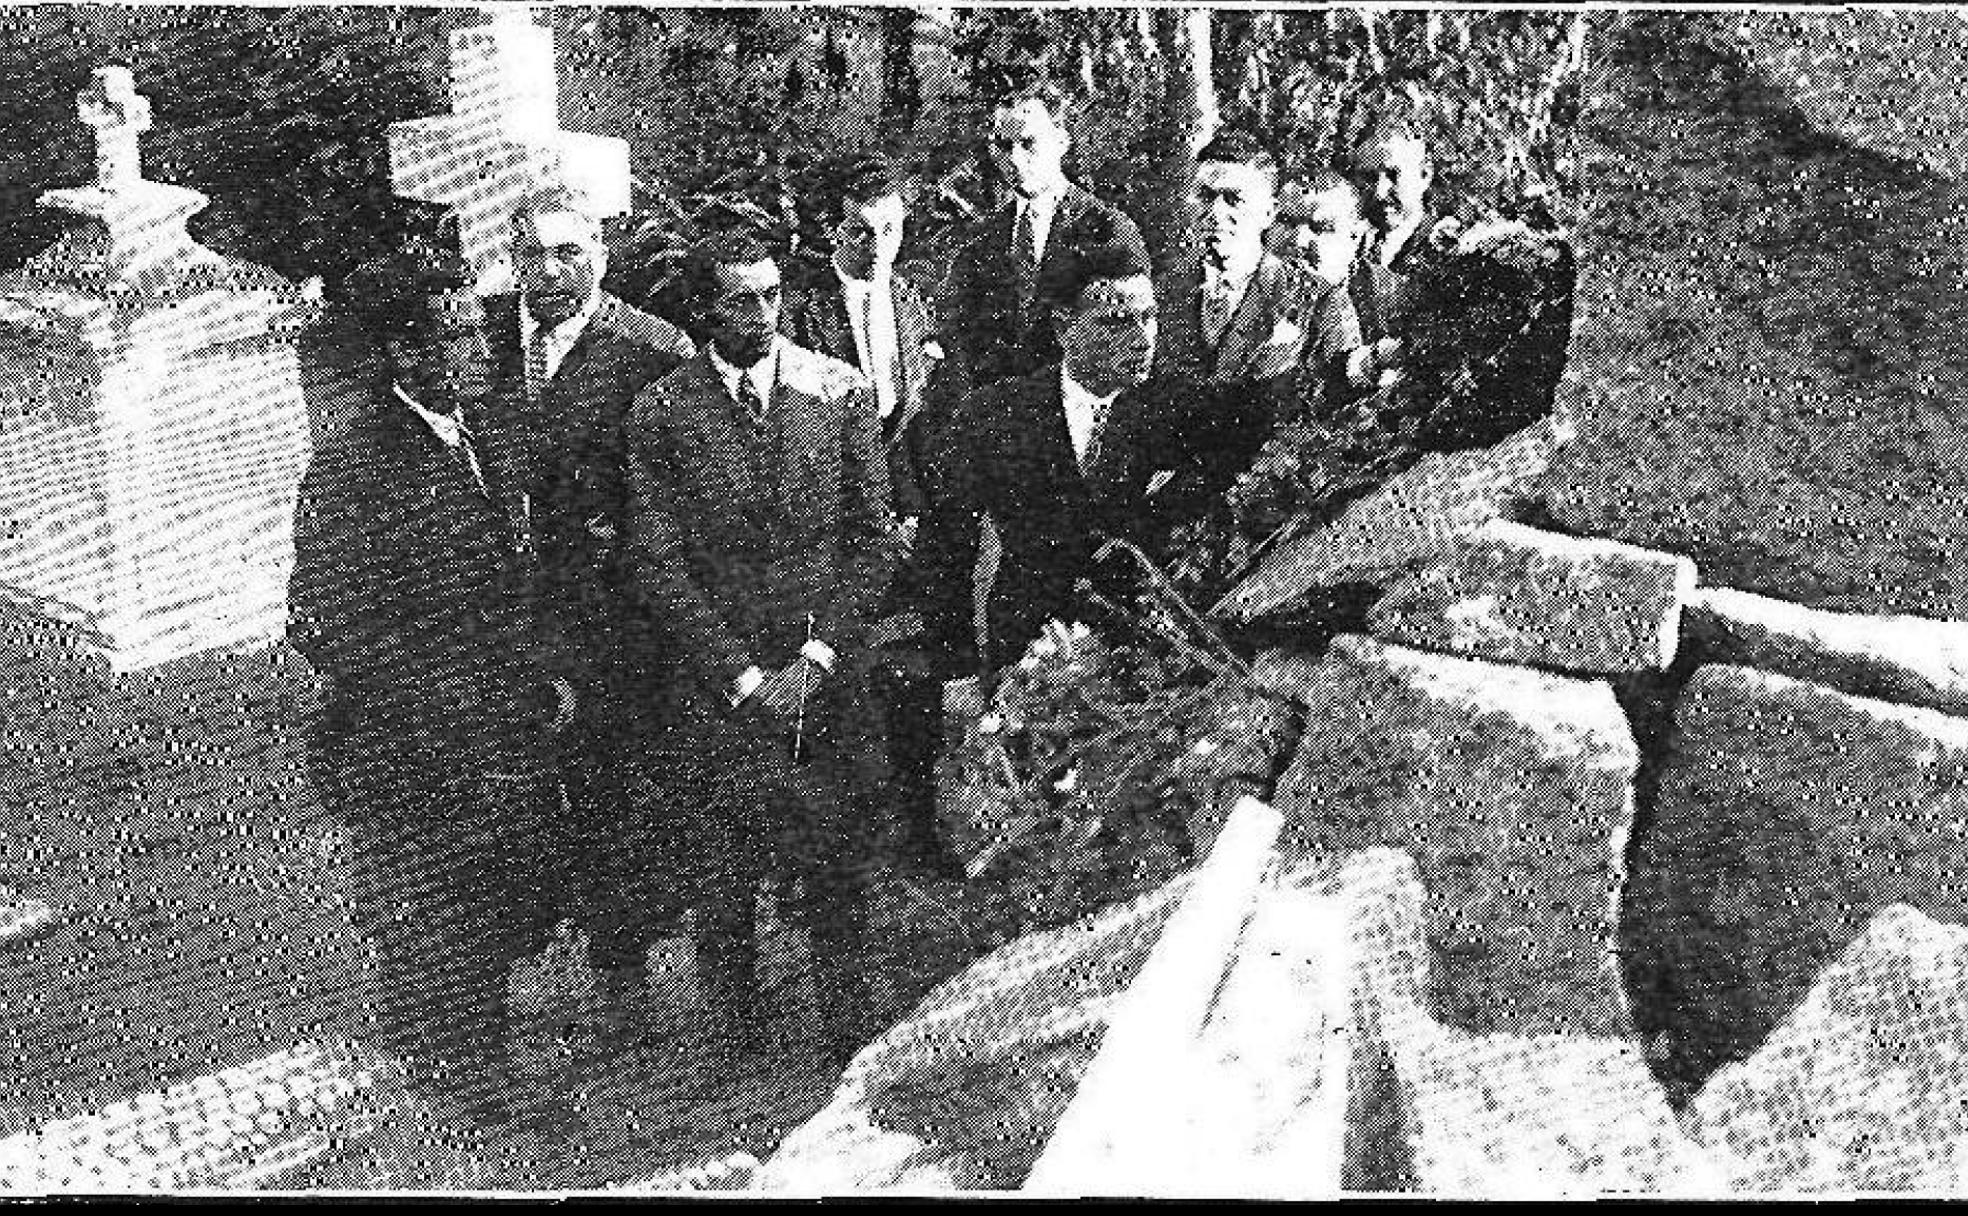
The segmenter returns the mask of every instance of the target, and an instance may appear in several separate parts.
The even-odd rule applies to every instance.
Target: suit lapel
[[[1268,340],[1277,321],[1277,297],[1283,277],[1281,264],[1267,254],[1263,256],[1254,272],[1217,348],[1212,371],[1217,378],[1232,380],[1240,378],[1246,373],[1252,354]]]
[[[1157,294],[1164,307],[1162,341],[1167,357],[1164,361],[1178,378],[1209,378],[1213,362],[1213,352],[1208,348],[1201,326],[1202,280],[1200,261],[1190,260],[1158,287]]]

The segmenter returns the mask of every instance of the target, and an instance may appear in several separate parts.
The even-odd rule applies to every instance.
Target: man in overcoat
[[[505,1044],[502,1008],[510,964],[542,948],[556,913],[555,857],[560,800],[551,739],[572,720],[573,692],[551,630],[543,628],[533,598],[534,572],[511,486],[490,454],[480,409],[490,384],[482,307],[459,263],[414,254],[357,274],[352,289],[361,320],[384,353],[383,372],[344,432],[312,459],[299,498],[288,635],[328,683],[321,745],[331,804],[347,824],[358,864],[357,908],[377,955],[373,1033],[413,1063],[413,1080],[435,1085],[479,1118],[502,1118]]]

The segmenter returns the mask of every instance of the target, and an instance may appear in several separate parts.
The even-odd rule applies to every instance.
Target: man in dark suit
[[[1382,109],[1364,107],[1343,140],[1342,168],[1354,183],[1371,229],[1355,262],[1349,290],[1367,343],[1353,370],[1356,380],[1378,384],[1407,399],[1402,408],[1423,410],[1415,441],[1426,450],[1449,450],[1492,444],[1550,412],[1569,340],[1575,265],[1568,243],[1550,240],[1551,262],[1532,271],[1460,248],[1460,224],[1433,207],[1429,195],[1435,172],[1419,121],[1396,106]]]
[[[328,798],[347,820],[359,863],[358,901],[380,961],[374,1010],[385,1045],[423,1062],[424,1074],[479,1118],[502,1115],[497,1075],[503,1063],[501,1008],[509,965],[544,944],[556,894],[542,859],[552,856],[560,800],[549,737],[571,721],[573,697],[549,631],[540,628],[532,596],[533,570],[511,492],[474,427],[489,378],[482,309],[460,265],[418,256],[356,275],[355,292],[365,326],[384,349],[387,373],[337,442],[316,452],[300,494],[288,636],[329,683],[321,748],[332,783]]]
[[[832,253],[821,266],[807,265],[787,296],[781,329],[795,344],[857,367],[873,387],[889,462],[893,503],[900,520],[920,517],[924,499],[917,472],[921,454],[918,431],[932,374],[943,355],[930,308],[916,287],[895,270],[909,215],[901,177],[891,162],[877,154],[857,154],[828,163],[808,201],[817,207],[831,239]]]
[[[541,608],[562,637],[578,702],[574,724],[561,740],[561,762],[570,804],[567,869],[578,890],[568,893],[592,932],[593,958],[619,996],[630,997],[645,983],[641,965],[650,942],[653,876],[633,870],[617,843],[638,813],[629,770],[652,685],[651,649],[629,592],[624,539],[628,503],[623,428],[634,395],[694,354],[694,345],[680,330],[600,290],[608,259],[598,224],[572,192],[549,187],[524,199],[512,218],[512,255],[518,291],[488,300],[497,391],[491,400],[493,457],[507,475],[539,562]]]
[[[1189,203],[1191,244],[1156,284],[1163,320],[1156,378],[1199,404],[1197,422],[1209,438],[1199,446],[1203,465],[1176,490],[1203,503],[1219,497],[1252,461],[1277,424],[1301,410],[1301,388],[1308,384],[1331,400],[1353,395],[1345,373],[1349,354],[1360,344],[1359,328],[1344,288],[1326,282],[1301,261],[1279,257],[1265,248],[1265,235],[1275,218],[1278,172],[1274,159],[1243,132],[1232,130],[1218,136],[1199,152]]]
[[[1156,348],[1157,310],[1149,260],[1138,240],[1064,245],[1038,290],[1063,346],[1061,362],[974,392],[954,430],[948,493],[933,504],[918,544],[916,593],[921,599],[929,649],[944,679],[991,678],[1040,634],[1047,620],[1101,620],[1097,606],[1079,592],[1080,579],[1103,583],[1092,558],[1105,538],[1151,539],[1156,526],[1155,494],[1167,484],[1185,428],[1140,388],[1149,376]],[[970,578],[983,519],[994,520],[1003,550],[987,603],[987,649],[980,653],[972,627]]]
[[[871,1012],[862,964],[867,845],[863,771],[874,739],[860,690],[869,634],[892,567],[892,519],[877,406],[870,384],[853,367],[778,336],[781,295],[779,267],[755,239],[729,235],[693,252],[689,274],[706,339],[703,352],[639,395],[629,418],[632,559],[636,592],[670,662],[658,740],[648,757],[653,782],[667,793],[668,818],[651,826],[700,915],[699,962],[724,1041],[735,1050],[755,1042],[761,1013],[756,978],[755,897],[776,852],[805,889],[794,915],[812,934],[815,976],[830,1051],[843,1056],[862,1043]]]
[[[1140,232],[1129,217],[1065,178],[1063,160],[1071,142],[1063,96],[1049,85],[1037,84],[1000,96],[992,112],[988,146],[1013,197],[983,222],[954,258],[938,312],[950,344],[957,393],[1010,377],[1025,376],[1059,359],[1059,348],[1046,309],[1035,305],[1036,283],[1056,270],[1056,250],[1091,241],[1125,240],[1140,243]]]
[[[857,366],[873,387],[880,416],[900,540],[909,543],[928,503],[929,455],[951,412],[949,394],[939,392],[930,406],[932,374],[942,356],[929,309],[917,289],[894,271],[909,214],[900,177],[886,157],[862,153],[827,164],[807,200],[817,206],[834,251],[823,267],[808,267],[800,289],[788,299],[782,331],[798,345]],[[941,876],[954,876],[957,864],[937,838],[934,767],[940,742],[941,684],[906,665],[885,661],[870,674],[884,709],[900,857]],[[892,603],[887,633],[898,636],[911,631],[906,620],[911,604]]]

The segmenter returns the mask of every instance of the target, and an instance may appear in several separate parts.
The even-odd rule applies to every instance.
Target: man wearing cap
[[[384,1046],[413,1059],[413,1080],[434,1084],[479,1119],[504,1116],[499,1074],[505,1062],[501,1010],[510,964],[542,947],[552,919],[554,894],[541,860],[552,854],[559,800],[551,737],[571,722],[574,698],[550,633],[539,627],[527,540],[480,422],[490,380],[482,308],[460,263],[421,251],[356,274],[353,293],[360,320],[383,353],[383,374],[336,443],[316,451],[300,492],[288,637],[329,682],[321,744],[332,786],[328,797],[347,821],[360,865],[356,899],[381,964],[372,1011]]]

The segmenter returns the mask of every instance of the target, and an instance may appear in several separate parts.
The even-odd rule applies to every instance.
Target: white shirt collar
[[[600,307],[602,293],[598,290],[591,294],[580,310],[572,317],[554,327],[548,332],[546,342],[547,348],[548,376],[553,375],[566,355],[580,338]],[[521,350],[527,350],[541,324],[533,317],[522,293],[519,306]]]
[[[441,414],[428,409],[409,395],[399,383],[392,383],[392,391],[399,400],[410,407],[429,427],[436,437],[447,447],[456,447],[462,442],[463,434],[462,417],[458,414]]]
[[[1062,402],[1076,457],[1084,468],[1088,449],[1096,428],[1103,420],[1119,395],[1120,391],[1104,396],[1096,396],[1075,380],[1062,364],[1060,371]]]
[[[1231,264],[1218,268],[1207,256],[1202,259],[1203,278],[1206,286],[1213,289],[1220,286],[1235,296],[1251,281],[1263,259],[1262,250],[1242,264]]]
[[[1424,208],[1415,215],[1412,220],[1400,227],[1391,231],[1379,242],[1378,251],[1382,267],[1389,267],[1418,235],[1428,219],[1428,211]]]
[[[727,362],[719,353],[714,341],[707,341],[704,346],[713,367],[729,394],[736,400],[740,377],[749,377],[760,398],[769,408],[773,399],[783,338],[775,334],[772,347],[764,358],[750,368],[741,369]]]
[[[1021,195],[1015,197],[1014,220],[1014,240],[1019,216],[1030,209],[1036,248],[1042,258],[1046,248],[1053,217],[1065,191],[1064,181],[1037,196],[1028,199]]]

